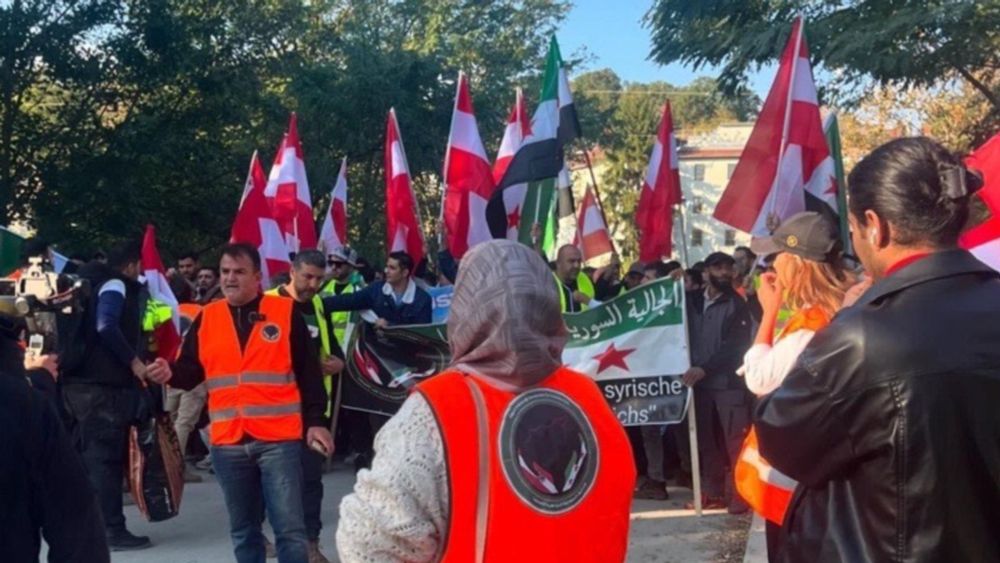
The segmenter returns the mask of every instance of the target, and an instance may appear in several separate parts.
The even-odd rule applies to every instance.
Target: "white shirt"
[[[743,366],[736,372],[745,378],[747,388],[757,396],[762,396],[770,393],[777,389],[794,366],[799,356],[814,336],[815,332],[807,329],[802,329],[784,336],[773,345],[761,344],[754,344],[745,355]]]

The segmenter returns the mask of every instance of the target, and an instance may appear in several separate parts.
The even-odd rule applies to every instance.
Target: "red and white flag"
[[[960,239],[960,246],[968,250],[980,260],[996,270],[1000,270],[1000,134],[997,134],[969,155],[964,162],[967,168],[976,170],[982,175],[984,183],[977,196],[982,198],[993,215],[987,221],[965,232]]]
[[[588,186],[585,196],[580,207],[574,244],[580,248],[585,261],[592,259],[607,253],[614,252],[614,248],[611,241],[607,227],[605,223],[592,188]]]
[[[495,184],[502,179],[511,161],[525,139],[531,132],[530,121],[521,89],[517,87],[515,104],[511,110],[493,168],[493,176]],[[518,240],[521,216],[527,184],[523,183],[510,186],[503,192],[504,203],[507,216],[507,240]]]
[[[181,343],[181,339],[179,305],[166,277],[166,272],[157,248],[154,225],[147,225],[142,243],[141,256],[144,276],[149,293],[152,298],[169,306],[172,311],[172,320],[159,325],[154,329],[153,336],[157,344],[157,356],[171,362],[175,359]]]
[[[346,167],[346,157],[344,157],[337,180],[332,191],[329,208],[324,220],[320,235],[320,250],[327,254],[339,248],[347,245],[347,190]]]
[[[673,205],[679,204],[682,198],[678,167],[678,156],[676,139],[674,135],[670,105],[668,101],[664,106],[658,133],[652,149],[636,212],[636,223],[640,231],[640,249],[639,260],[643,262],[656,261],[672,254]]]
[[[777,75],[738,163],[714,213],[716,219],[755,236],[766,236],[785,218],[807,209],[836,215],[837,186],[834,166],[823,130],[816,89],[808,57],[808,48],[803,35],[802,17],[796,20],[781,59]]]
[[[317,242],[311,197],[306,174],[302,149],[297,130],[297,116],[292,112],[288,130],[281,143],[266,184],[265,194],[281,229],[289,249],[294,252],[304,249],[315,249]]]
[[[411,184],[411,180],[404,148],[394,109],[390,109],[387,124],[384,158],[386,191],[387,246],[390,252],[401,251],[407,252],[413,260],[415,266],[423,260],[423,236],[420,217]]]
[[[460,258],[467,250],[475,245],[492,239],[486,216],[486,207],[494,189],[494,181],[491,168],[476,123],[467,76],[460,71],[457,87],[451,127],[444,165],[443,176],[445,187],[444,220],[447,227],[448,247],[453,256]]]
[[[256,151],[252,158],[244,190],[244,196],[232,227],[230,241],[247,243],[257,248],[261,256],[262,284],[264,289],[270,288],[270,278],[290,269],[289,251],[282,233],[265,196],[266,179]]]

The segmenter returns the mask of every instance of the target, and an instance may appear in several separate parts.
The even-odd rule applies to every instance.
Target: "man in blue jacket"
[[[432,301],[430,295],[424,290],[418,287],[412,279],[413,259],[405,252],[398,251],[390,254],[385,267],[385,281],[374,283],[355,293],[327,296],[322,299],[325,311],[371,310],[377,318],[373,323],[382,329],[387,326],[432,323]]]
[[[338,295],[324,296],[323,305],[326,312],[354,310],[369,310],[377,317],[372,323],[379,328],[396,325],[429,324],[432,320],[432,299],[426,291],[418,287],[412,278],[414,264],[410,255],[405,252],[398,251],[390,253],[384,270],[385,281],[375,282],[356,292]],[[356,469],[369,466],[373,454],[372,443],[374,436],[389,418],[376,414],[368,414],[368,428],[359,425],[354,431],[366,436],[362,440],[365,449],[354,461]],[[344,343],[346,354],[348,343]]]

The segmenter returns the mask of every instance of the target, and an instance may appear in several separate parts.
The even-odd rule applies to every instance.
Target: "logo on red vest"
[[[274,343],[272,342],[277,342],[281,335],[281,330],[279,326],[272,323],[268,323],[261,328],[261,336],[264,341]]]
[[[557,514],[572,510],[587,496],[596,479],[599,455],[596,437],[581,408],[564,394],[550,389],[536,389],[521,394],[510,403],[504,414],[500,429],[500,460],[505,478],[514,493],[530,507],[543,513]]]

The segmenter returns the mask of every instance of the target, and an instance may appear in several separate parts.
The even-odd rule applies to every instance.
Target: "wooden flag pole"
[[[688,428],[690,448],[693,494],[694,495],[693,504],[696,516],[700,517],[703,515],[699,452],[696,417],[695,396],[695,387],[689,387],[690,398],[690,402],[687,413],[688,421]]]
[[[589,154],[585,147],[582,150],[594,190],[595,196],[602,219],[609,230],[610,235],[610,227],[603,207],[603,203],[598,185]]]
[[[683,199],[676,207],[678,213],[679,221],[682,256],[684,263],[684,268],[691,268],[692,264],[690,263],[688,251],[685,214],[686,205]],[[671,211],[672,214],[673,209]]]

